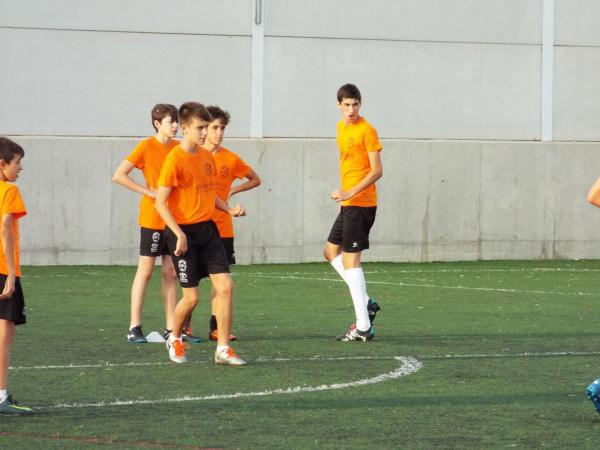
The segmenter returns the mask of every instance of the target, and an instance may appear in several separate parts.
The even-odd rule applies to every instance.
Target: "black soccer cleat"
[[[129,332],[127,335],[127,339],[129,343],[146,343],[147,341],[142,331],[141,325],[137,325],[129,330]]]
[[[381,308],[378,303],[374,300],[373,299],[369,299],[368,301],[367,308],[368,313],[370,322],[371,324],[372,325],[378,312],[382,309]]]

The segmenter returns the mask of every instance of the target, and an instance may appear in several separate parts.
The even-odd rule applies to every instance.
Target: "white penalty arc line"
[[[236,399],[243,398],[315,392],[343,389],[375,384],[409,375],[415,373],[422,367],[422,363],[418,360],[411,357],[397,356],[393,358],[400,362],[401,366],[394,370],[372,377],[344,383],[325,384],[317,386],[299,386],[254,392],[238,392],[230,394],[215,394],[203,396],[186,396],[171,398],[148,400],[120,400],[109,402],[78,403],[68,404],[60,404],[52,406],[39,407],[35,410],[45,410],[104,407],[132,406],[204,401]]]
[[[450,289],[465,290],[486,291],[516,293],[538,294],[545,295],[556,295],[579,296],[593,296],[598,294],[579,292],[544,291],[532,290],[522,290],[502,288],[470,287],[472,286],[455,286],[428,284],[424,284],[397,282],[373,281],[369,279],[368,284],[375,284],[410,287],[418,287],[440,289]],[[291,275],[272,275],[253,273],[235,275],[244,275],[255,276],[261,278],[290,279],[294,280],[311,281],[343,282],[343,280],[339,279],[316,277],[306,277]]]

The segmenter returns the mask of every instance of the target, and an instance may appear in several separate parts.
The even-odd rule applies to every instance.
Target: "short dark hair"
[[[360,91],[356,85],[348,83],[340,87],[337,92],[337,100],[339,104],[344,98],[355,99],[361,102],[361,95]]]
[[[226,126],[229,124],[230,120],[230,114],[226,111],[225,111],[218,106],[217,106],[212,105],[207,107],[208,112],[209,112],[213,119],[212,118],[213,121],[219,119],[220,119],[223,125]]]
[[[174,120],[172,121],[178,122],[178,113],[177,109],[174,105],[170,104],[159,104],[161,103],[155,105],[152,109],[151,113],[152,125],[156,131],[158,131],[157,127],[154,125],[154,121],[162,122],[165,117],[169,116]]]
[[[0,137],[0,159],[8,163],[14,159],[15,155],[22,157],[24,156],[24,151],[22,147],[16,143],[9,139],[5,137]]]
[[[211,115],[203,104],[196,102],[186,102],[180,106],[178,113],[180,119],[180,123],[188,123],[194,118],[196,118],[207,122],[211,122],[213,120]]]

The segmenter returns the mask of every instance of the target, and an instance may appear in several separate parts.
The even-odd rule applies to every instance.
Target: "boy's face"
[[[209,144],[216,147],[220,146],[223,140],[225,131],[226,125],[224,125],[221,119],[217,119],[209,123],[208,127],[206,141]]]
[[[205,141],[207,133],[208,122],[195,117],[193,117],[190,122],[181,124],[181,128],[184,138],[196,145],[203,145]]]
[[[338,107],[342,113],[342,117],[346,124],[354,123],[357,122],[360,117],[359,112],[361,105],[360,101],[356,99],[350,98],[342,98],[342,100],[338,103]]]
[[[179,126],[178,122],[174,120],[170,115],[166,115],[161,121],[155,120],[154,123],[157,129],[157,133],[158,133],[170,138],[174,138],[177,132]]]
[[[4,160],[0,160],[0,170],[2,173],[4,180],[13,182],[16,181],[22,168],[21,162],[22,156],[16,154],[8,164]]]

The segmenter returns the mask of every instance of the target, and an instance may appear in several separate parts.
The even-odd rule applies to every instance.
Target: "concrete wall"
[[[133,263],[137,254],[137,196],[109,182],[113,170],[139,139],[150,133],[149,109],[154,103],[193,100],[220,104],[233,114],[228,134],[231,146],[257,168],[265,183],[258,191],[240,195],[251,216],[239,220],[237,245],[240,262],[287,262],[320,260],[321,247],[336,212],[326,195],[336,186],[335,123],[339,116],[335,104],[336,87],[351,80],[364,92],[363,113],[377,128],[384,141],[385,176],[380,185],[381,205],[368,258],[379,260],[600,257],[596,228],[599,212],[585,203],[585,191],[600,172],[598,145],[600,138],[600,31],[600,4],[594,0],[382,0],[370,2],[347,0],[341,12],[339,2],[316,0],[263,0],[263,14],[255,24],[255,0],[176,0],[167,3],[156,0],[20,0],[0,0],[0,134],[14,136],[28,151],[21,183],[31,215],[23,220],[24,262],[34,264]],[[553,65],[543,55],[544,13],[552,5]],[[544,120],[550,118],[554,143],[541,143]],[[552,90],[543,91],[543,79],[553,79]]]
[[[461,141],[420,141],[384,140],[384,177],[379,184],[380,206],[372,237],[372,249],[364,253],[369,261],[408,261],[539,258],[592,258],[600,256],[600,239],[597,231],[600,211],[586,203],[586,191],[598,174],[600,159],[598,144]],[[136,142],[132,139],[104,139],[60,138],[17,138],[27,151],[22,176],[19,181],[30,214],[22,220],[24,262],[31,264],[130,264],[136,261],[139,238],[136,220],[139,196],[109,182],[112,172]],[[327,197],[337,186],[337,150],[334,140],[270,140],[230,140],[227,144],[253,166],[263,179],[263,185],[254,191],[240,194],[237,200],[248,208],[249,216],[235,220],[237,257],[240,263],[277,263],[321,260],[322,247],[338,208]]]
[[[594,0],[378,0],[374,2],[347,0],[341,12],[339,2],[315,0],[263,0],[263,21],[254,28],[253,0],[177,0],[166,4],[157,0],[105,0],[98,2],[74,0],[0,0],[0,57],[12,69],[0,71],[0,134],[22,135],[136,137],[149,133],[148,109],[156,102],[178,103],[191,99],[224,105],[234,116],[229,132],[231,137],[250,137],[254,110],[262,115],[260,136],[294,138],[333,137],[336,117],[335,91],[343,82],[354,81],[363,89],[365,111],[385,138],[422,139],[540,140],[542,115],[542,33],[544,5],[554,4],[554,111],[554,140],[600,140],[597,73],[600,69],[599,3]],[[253,40],[265,43],[253,49]]]

